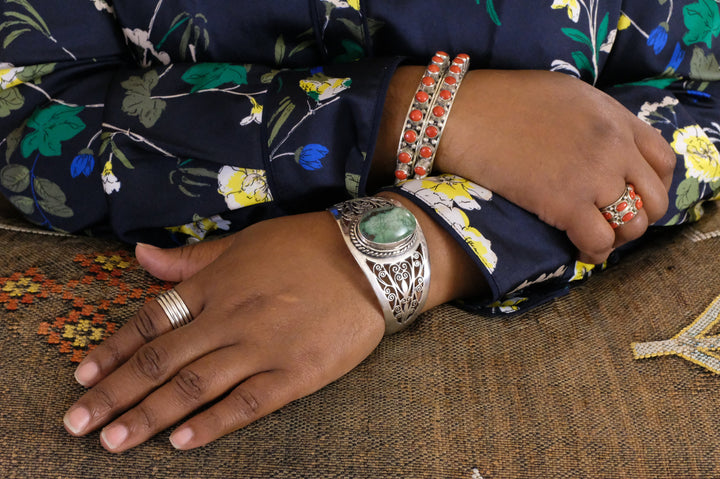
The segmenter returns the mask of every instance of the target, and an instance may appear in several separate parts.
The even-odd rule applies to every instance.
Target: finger
[[[65,426],[72,435],[83,435],[103,425],[116,416],[139,402],[155,389],[177,373],[182,366],[190,363],[217,347],[224,347],[223,338],[215,335],[202,334],[201,317],[197,322],[163,335],[150,343],[144,345],[124,364],[92,388],[69,409],[64,418]]]
[[[633,218],[621,225],[614,230],[616,238],[613,247],[616,248],[624,244],[639,238],[647,231],[648,221],[648,216],[644,209],[641,208]]]
[[[633,185],[636,193],[641,196],[644,210],[645,210],[649,225],[663,217],[667,211],[669,204],[669,196],[663,180],[655,172],[646,162],[636,162],[632,171],[628,172],[627,182]]]
[[[230,246],[234,240],[234,236],[228,236],[218,239],[205,241],[186,246],[176,248],[164,249],[142,243],[138,243],[135,250],[136,257],[141,266],[154,276],[162,280],[174,282],[184,281],[212,262]]]
[[[207,410],[195,416],[176,429],[170,436],[170,441],[176,449],[190,449],[207,444],[220,437],[243,427],[297,399],[318,389],[306,386],[302,390],[294,385],[298,383],[297,378],[291,378],[289,371],[279,370],[273,370],[254,375],[238,386],[225,398]]]
[[[90,387],[106,376],[130,358],[139,348],[172,329],[168,317],[156,299],[142,307],[126,324],[87,355],[75,371],[75,378],[83,386]],[[175,289],[187,306],[193,318],[199,315],[203,306],[201,291],[190,282],[178,284]]]
[[[578,208],[576,217],[567,230],[567,235],[570,240],[579,250],[579,260],[589,264],[600,264],[604,262],[611,253],[615,243],[616,237],[613,230],[598,209],[591,205],[583,208]]]
[[[652,168],[662,183],[666,192],[670,190],[673,175],[677,160],[677,157],[672,148],[660,133],[655,128],[644,122],[638,121],[633,123],[636,127],[634,129],[634,138],[636,146],[646,161]],[[648,196],[648,200],[652,199]]]
[[[173,425],[203,405],[219,397],[257,371],[257,366],[249,360],[249,356],[236,347],[225,347],[200,358],[182,369],[169,381],[139,404],[105,427],[101,434],[101,440],[104,447],[113,452],[120,452],[135,446]]]

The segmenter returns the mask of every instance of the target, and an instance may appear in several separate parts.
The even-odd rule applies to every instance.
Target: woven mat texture
[[[63,413],[83,391],[71,375],[83,352],[122,324],[138,307],[165,287],[142,271],[124,245],[91,238],[50,236],[14,230],[28,225],[8,218],[0,230],[0,477],[15,478],[436,478],[488,479],[563,478],[720,479],[720,376],[677,355],[635,360],[630,343],[670,339],[688,325],[720,294],[720,212],[713,206],[700,224],[656,237],[652,247],[635,252],[626,262],[592,278],[566,296],[536,310],[508,318],[473,316],[449,305],[434,309],[407,331],[386,339],[364,363],[336,383],[204,448],[188,452],[175,451],[168,442],[168,430],[123,455],[108,454],[100,447],[97,432],[81,439],[69,436],[60,424]]]

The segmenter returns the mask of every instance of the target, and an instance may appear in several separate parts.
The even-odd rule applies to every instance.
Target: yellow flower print
[[[266,174],[264,170],[223,166],[220,170],[218,176],[218,192],[224,196],[227,206],[231,210],[262,203],[272,201],[272,196],[268,186]]]
[[[574,276],[570,280],[570,282],[575,281],[579,281],[584,279],[590,276],[592,271],[596,265],[582,262],[576,260],[574,268]]]
[[[497,301],[491,304],[490,303],[490,307],[503,313],[511,313],[515,312],[519,310],[519,305],[523,302],[527,301],[529,299],[525,297],[518,297],[516,298],[512,298],[505,300],[501,301]]]
[[[300,80],[299,85],[310,97],[317,101],[323,101],[333,97],[345,90],[349,88],[352,82],[350,78],[330,78],[323,75],[315,75],[315,77],[307,79]]]
[[[481,232],[471,226],[468,218],[464,210],[476,210],[481,208],[477,199],[490,200],[493,195],[490,191],[482,187],[460,177],[452,175],[442,175],[438,177],[429,177],[422,180],[412,180],[405,182],[401,185],[402,189],[411,193],[416,197],[434,209],[440,217],[442,217],[473,251],[481,262],[492,272],[497,267],[497,256],[492,250],[492,244]]]
[[[555,0],[550,8],[557,9],[567,8],[567,12],[570,19],[575,23],[579,22],[580,12],[580,5],[578,0]]]
[[[630,27],[631,25],[631,20],[626,14],[622,14],[618,21],[617,29],[620,30],[624,30]]]
[[[360,0],[322,0],[331,4],[337,8],[345,8],[350,7],[356,10],[360,11]]]
[[[189,237],[188,242],[195,242],[203,240],[210,231],[221,230],[227,231],[230,227],[230,222],[217,215],[215,215],[209,218],[204,218],[198,219],[188,224],[166,228],[168,231],[185,234]]]
[[[717,148],[699,125],[692,125],[675,131],[671,145],[675,152],[680,155],[683,155],[686,169],[686,177],[692,177],[702,182],[711,182],[720,181],[720,154]]]
[[[253,105],[251,109],[250,115],[241,120],[240,124],[243,126],[247,125],[253,122],[260,124],[262,119],[263,106],[258,104],[256,100],[252,97],[248,97]]]
[[[105,164],[101,176],[104,190],[106,194],[110,195],[111,193],[120,191],[121,183],[118,179],[113,173],[112,168],[112,162],[108,160]]]
[[[0,90],[9,89],[24,82],[18,78],[18,74],[23,71],[24,67],[13,67],[9,64],[0,64]]]

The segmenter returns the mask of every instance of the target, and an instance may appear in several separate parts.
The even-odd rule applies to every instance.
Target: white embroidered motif
[[[715,373],[720,375],[720,352],[716,352],[720,347],[720,335],[707,336],[706,334],[720,321],[720,296],[718,296],[698,318],[671,339],[660,341],[637,343],[631,343],[635,359],[641,359],[669,355],[677,355],[703,367]]]

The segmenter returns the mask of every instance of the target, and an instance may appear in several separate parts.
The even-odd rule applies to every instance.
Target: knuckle
[[[159,335],[159,332],[157,328],[156,322],[146,308],[141,308],[136,314],[135,319],[132,323],[136,331],[143,340],[144,342],[148,343]]]
[[[92,406],[89,408],[94,419],[98,419],[103,418],[116,408],[117,404],[117,397],[104,387],[97,386],[92,389]]]
[[[194,404],[200,401],[206,388],[206,384],[202,377],[193,371],[188,369],[183,369],[173,379],[173,384],[181,400],[185,403],[190,404]]]
[[[168,367],[168,356],[164,349],[151,344],[147,344],[138,350],[134,356],[131,363],[138,374],[141,378],[152,380],[154,382],[158,381],[164,377]]]
[[[256,417],[260,410],[260,403],[255,395],[247,389],[243,387],[238,387],[228,397],[233,407],[233,410],[240,423],[249,421]]]
[[[146,404],[142,403],[135,407],[135,413],[138,419],[138,423],[141,429],[145,431],[154,431],[157,426],[158,422],[157,416],[153,410],[149,408]]]

